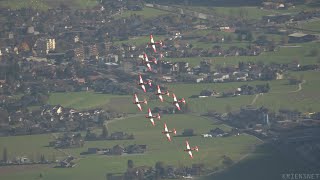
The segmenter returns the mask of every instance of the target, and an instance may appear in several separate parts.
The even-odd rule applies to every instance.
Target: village
[[[225,98],[254,95],[258,97],[268,93],[273,88],[269,81],[276,80],[287,80],[289,85],[301,86],[305,81],[303,77],[290,76],[290,72],[320,71],[320,64],[305,64],[299,59],[293,59],[288,63],[277,62],[269,63],[250,61],[241,61],[235,65],[223,64],[216,64],[216,58],[231,57],[256,57],[268,52],[277,52],[281,46],[298,45],[302,43],[320,41],[319,35],[314,33],[307,34],[299,32],[293,28],[283,28],[283,24],[290,26],[303,21],[320,18],[320,9],[305,11],[296,14],[267,15],[256,21],[254,25],[242,20],[216,18],[205,21],[210,15],[193,13],[179,14],[166,14],[150,19],[135,14],[127,17],[117,17],[127,11],[139,12],[146,7],[171,11],[165,6],[147,3],[141,0],[133,2],[132,1],[105,1],[90,9],[73,9],[62,3],[59,7],[43,11],[25,8],[14,10],[0,7],[0,15],[11,21],[0,21],[2,28],[0,32],[0,137],[55,133],[61,135],[48,143],[49,148],[62,149],[83,147],[86,141],[119,141],[117,145],[110,147],[89,147],[86,152],[80,152],[79,158],[94,155],[121,156],[148,152],[147,145],[134,143],[135,134],[120,131],[110,132],[105,123],[114,119],[130,117],[130,114],[102,108],[80,109],[48,104],[50,93],[83,92],[93,92],[101,94],[130,95],[138,89],[134,82],[137,75],[142,74],[164,84],[184,84],[249,82],[238,87],[234,87],[221,91],[214,89],[204,89],[187,98],[201,99],[210,97]],[[178,135],[183,137],[198,136],[215,139],[236,136],[246,133],[268,142],[282,142],[299,144],[295,147],[306,161],[315,163],[308,153],[316,149],[312,139],[307,145],[294,140],[289,141],[281,136],[293,129],[299,130],[308,127],[319,126],[320,112],[309,110],[301,111],[282,108],[275,112],[263,106],[259,107],[250,105],[235,110],[226,105],[226,114],[212,110],[200,115],[213,121],[223,123],[233,128],[228,132],[219,128],[209,129],[205,132],[196,132],[192,129],[185,129]],[[135,167],[129,159],[127,171],[123,175],[107,174],[106,179],[156,177],[170,179],[199,177],[205,168],[204,164],[193,164],[189,167],[177,167],[157,162],[154,167]],[[163,60],[151,51],[151,55],[158,59],[159,63],[150,74],[141,62],[142,52],[146,51],[145,45],[138,43],[140,37],[148,37],[151,33],[163,39],[165,45],[159,48],[163,52]],[[70,155],[62,160],[50,159],[41,154],[37,159],[21,155],[13,159],[1,158],[0,166],[42,164],[49,164],[64,168],[75,167],[77,158]],[[151,112],[165,114],[194,114],[188,105],[182,105],[182,111],[176,112],[173,107],[154,106]],[[293,8],[294,3],[280,3],[263,2],[260,8],[269,9]],[[253,32],[258,30],[278,35],[282,38],[280,42],[274,42],[262,34],[253,39]],[[208,29],[219,32],[205,37],[188,32]],[[250,42],[250,46],[220,46],[215,43],[232,43],[238,41]],[[202,58],[196,65],[177,58],[196,58]],[[234,163],[230,157],[224,155],[222,164],[227,167]],[[195,42],[214,44],[207,47],[197,47]],[[133,144],[123,147],[120,140],[130,140]],[[318,50],[310,51],[309,56],[318,56]],[[101,135],[90,130],[97,128],[102,130]],[[248,84],[253,81],[261,81],[255,85]],[[162,89],[166,90],[167,86],[163,84]],[[155,91],[155,86],[149,88]]]

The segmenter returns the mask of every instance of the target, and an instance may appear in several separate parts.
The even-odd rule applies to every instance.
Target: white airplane
[[[144,101],[139,101],[139,100],[136,94],[134,94],[134,100],[133,104],[136,104],[141,112],[142,110],[141,104],[143,104],[141,103],[147,104],[147,102],[145,98]]]
[[[173,104],[179,109],[177,110],[181,110],[179,103],[181,103],[181,102],[185,104],[186,104],[186,102],[184,98],[183,98],[179,100],[178,101],[174,93],[173,94]]]
[[[198,146],[196,146],[192,148],[191,149],[187,140],[186,143],[186,149],[183,151],[188,152],[189,155],[192,159],[193,157],[192,151],[197,151],[198,152],[199,151]]]
[[[170,133],[176,134],[177,133],[175,129],[174,129],[171,131],[168,130],[166,123],[164,123],[164,131],[161,132],[166,135],[169,142],[170,141],[171,141]]]
[[[159,112],[156,116],[152,115],[150,108],[148,110],[148,115],[144,116],[149,119],[150,119],[151,122],[154,127],[155,125],[153,118],[156,118],[160,120],[160,117],[161,119]]]
[[[157,52],[156,49],[156,44],[159,44],[161,47],[163,44],[163,42],[161,41],[155,42],[152,35],[150,35],[150,43],[149,44],[152,48],[155,53]]]
[[[150,61],[146,53],[144,53],[143,58],[143,63],[147,65],[145,66],[147,66],[149,71],[153,71],[152,70],[150,63],[158,64],[157,63],[157,61],[154,57],[152,61]]]
[[[151,80],[143,81],[142,77],[139,73],[139,81],[138,85],[141,86],[141,87],[145,93],[146,91],[145,84],[147,84],[151,87],[152,86],[151,82],[153,81]]]
[[[157,92],[154,94],[158,96],[161,101],[162,102],[163,102],[163,98],[162,95],[166,95],[169,96],[169,92],[168,91],[164,92],[161,92],[160,86],[158,84],[157,88]]]

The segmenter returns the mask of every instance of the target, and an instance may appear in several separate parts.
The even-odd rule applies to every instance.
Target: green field
[[[156,127],[151,127],[150,122],[142,116],[134,117],[121,120],[117,120],[108,124],[109,131],[124,131],[130,133],[134,133],[136,139],[129,141],[101,141],[87,142],[83,148],[66,149],[65,151],[78,157],[80,152],[87,150],[88,147],[110,147],[117,144],[123,145],[134,144],[146,144],[148,149],[146,153],[142,155],[116,156],[111,157],[94,155],[82,156],[78,159],[76,167],[68,169],[56,169],[52,168],[34,169],[22,172],[10,173],[4,173],[0,175],[0,179],[9,179],[13,180],[22,178],[27,179],[32,179],[37,177],[41,172],[47,180],[60,179],[68,179],[83,180],[91,178],[100,179],[104,179],[106,173],[119,173],[124,172],[126,168],[127,160],[130,159],[134,161],[135,166],[140,166],[145,165],[154,166],[155,162],[162,161],[167,164],[182,165],[190,165],[193,163],[205,163],[207,171],[211,171],[216,167],[221,167],[221,155],[227,155],[236,161],[251,151],[254,145],[262,143],[254,137],[245,134],[237,136],[222,138],[203,138],[199,136],[187,137],[173,137],[173,142],[168,142],[165,137],[161,132],[163,128],[163,122],[167,122],[169,129],[176,128],[179,135],[186,128],[193,128],[197,134],[205,133],[214,128],[219,127],[228,131],[230,128],[224,125],[217,125],[214,121],[191,115],[173,115],[167,116],[163,115],[162,120],[156,122]],[[31,146],[17,143],[15,137],[7,137],[5,141],[0,141],[3,146],[8,144],[8,140],[12,144],[18,153],[33,151]],[[200,150],[194,153],[194,159],[190,159],[187,154],[183,152],[184,143],[187,138],[191,145],[198,145]],[[33,146],[36,147],[43,146],[43,143],[38,143],[37,138],[31,137],[35,139]],[[29,136],[23,136],[26,142]]]
[[[245,82],[215,83],[184,84],[180,83],[170,83],[166,84],[170,92],[175,92],[179,99],[182,97],[186,98],[187,103],[192,112],[198,113],[202,113],[213,110],[220,112],[226,112],[226,107],[229,106],[234,110],[238,109],[243,106],[251,104],[255,96],[256,95],[248,95],[225,98],[217,98],[213,97],[203,98],[188,98],[193,95],[199,95],[202,90],[214,90],[220,93],[238,88],[242,85],[248,84],[254,86],[258,84],[262,84],[269,83],[270,87],[271,87],[270,92],[263,95],[259,95],[254,105],[267,107],[275,111],[281,108],[296,109],[303,111],[311,110],[316,111],[320,111],[319,100],[320,97],[317,92],[320,92],[319,80],[317,78],[320,74],[320,72],[314,71],[309,71],[305,72],[293,72],[289,75],[298,78],[302,78],[307,81],[302,86],[301,91],[298,91],[298,85],[288,85],[288,80],[259,81]],[[49,103],[55,105],[59,104],[65,107],[70,107],[81,110],[100,107],[118,112],[129,113],[136,113],[137,109],[136,105],[132,105],[132,96],[120,96],[104,94],[99,94],[91,92],[76,92],[74,93],[54,93],[50,95]],[[144,111],[141,114],[145,113],[147,107],[152,108],[158,106],[172,106],[171,102],[172,98],[164,96],[166,102],[162,103],[157,99],[147,101],[149,106],[142,105]],[[140,99],[146,98],[148,100],[151,94],[141,94],[138,95]]]
[[[49,134],[44,134],[42,135],[17,136],[5,137],[0,137],[0,151],[1,155],[4,148],[6,147],[7,149],[9,159],[20,156],[26,156],[34,160],[39,160],[40,155],[42,154],[51,161],[54,156],[56,159],[60,159],[66,155],[52,148],[48,147],[45,147],[49,145],[49,141],[53,141],[55,139]]]
[[[95,0],[54,0],[56,1],[48,0],[22,0],[24,1],[18,0],[1,0],[0,2],[0,6],[2,7],[6,7],[14,9],[28,8],[32,8],[42,10],[46,10],[50,8],[57,7],[59,7],[62,3],[66,5],[68,5],[68,7],[78,9],[84,8],[93,7],[97,5],[97,1]]]
[[[320,96],[318,92],[320,92],[320,82],[319,78],[320,72],[316,71],[307,71],[303,72],[297,72],[290,74],[298,79],[302,78],[307,81],[302,85],[302,89],[299,91],[298,85],[288,85],[288,80],[261,81],[245,82],[221,83],[210,83],[188,84],[167,84],[170,90],[175,92],[180,97],[185,97],[188,104],[192,111],[197,113],[206,112],[211,110],[215,110],[219,112],[226,112],[226,107],[231,106],[232,110],[239,109],[241,106],[250,105],[255,96],[246,96],[248,95],[225,98],[219,98],[211,97],[199,99],[197,98],[187,98],[193,95],[199,95],[202,90],[215,90],[218,92],[235,89],[245,84],[253,85],[260,84],[269,83],[271,88],[270,92],[259,96],[255,104],[257,107],[263,106],[267,107],[274,111],[281,109],[279,108],[296,109],[303,112],[308,111],[320,111],[320,106],[318,102],[320,101]]]
[[[107,94],[103,94],[91,92],[70,92],[66,93],[51,93],[49,97],[48,103],[52,105],[60,105],[64,107],[73,108],[80,110],[86,109],[99,108],[97,107],[107,108],[110,101],[111,100],[115,98],[129,98],[129,96],[120,96]]]
[[[127,44],[139,46],[144,45],[142,46],[146,46],[150,41],[150,37],[148,36],[140,36],[136,37],[132,37],[128,39],[130,40],[119,41],[115,41],[114,44],[118,45]],[[160,41],[158,40],[162,40],[166,37],[164,36],[162,36],[154,35],[153,37],[155,42]]]
[[[188,6],[180,6],[180,7],[189,9],[193,11],[205,13],[214,15],[225,18],[225,17],[236,18],[242,17],[243,19],[254,20],[258,20],[267,15],[278,14],[292,13],[293,14],[299,13],[301,11],[305,10],[309,10],[317,7],[308,6],[304,5],[296,5],[295,8],[290,8],[282,10],[280,8],[279,10],[275,9],[263,9],[259,7],[255,6],[246,6],[222,7],[206,6],[208,7],[200,6],[194,6],[191,8]]]
[[[142,16],[147,19],[149,18],[153,18],[158,16],[166,14],[170,14],[170,12],[160,10],[152,8],[146,7],[144,7],[142,11],[132,11],[128,10],[122,13],[119,17],[126,18],[124,17],[129,17],[133,15],[138,15]]]
[[[295,47],[280,47],[277,51],[271,52],[263,52],[258,56],[237,56],[215,57],[205,57],[183,58],[166,58],[166,60],[173,62],[188,62],[191,66],[195,66],[199,65],[201,60],[205,59],[207,60],[211,60],[211,63],[213,66],[218,64],[221,65],[238,65],[239,62],[262,62],[267,64],[272,63],[290,63],[297,60],[301,65],[311,64],[315,64],[320,60],[318,56],[312,57],[308,56],[310,53],[311,49],[317,48],[318,50],[320,47],[320,42],[311,42],[309,43],[291,44],[291,46],[297,46]],[[244,44],[241,45],[244,46]],[[214,71],[214,67],[213,68]]]
[[[319,71],[309,71],[307,72],[300,72],[292,73],[292,75],[298,78],[301,77],[307,82],[302,85],[301,91],[289,92],[285,93],[272,93],[263,95],[259,97],[257,101],[257,105],[263,105],[269,107],[274,110],[281,108],[285,108],[295,110],[295,109],[299,110],[303,112],[312,111],[310,112],[316,111],[316,112],[320,111],[320,93],[319,95],[320,89],[320,81],[319,77],[320,73]]]
[[[320,20],[318,19],[314,20],[311,20],[304,23],[298,28],[301,28],[307,30],[316,31],[320,32]]]

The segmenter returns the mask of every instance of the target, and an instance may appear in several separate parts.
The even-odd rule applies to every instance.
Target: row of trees
[[[37,153],[39,154],[36,155],[36,159],[33,158],[35,157],[29,157],[29,163],[47,163],[49,162],[46,158],[44,154]],[[8,152],[7,147],[4,147],[2,151],[2,158],[0,162],[0,166],[2,164],[7,164],[9,161],[9,156]],[[55,161],[55,157],[53,154],[52,159],[52,161]],[[15,160],[18,161],[13,163],[20,163],[19,160]]]
[[[85,136],[85,140],[90,140],[106,139],[109,137],[109,132],[106,125],[103,125],[102,129],[102,133],[98,136],[96,136],[98,135],[92,132],[90,131],[92,130],[88,129]]]

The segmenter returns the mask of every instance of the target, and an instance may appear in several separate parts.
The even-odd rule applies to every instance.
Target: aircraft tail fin
[[[176,136],[177,132],[176,129],[173,129],[173,132]]]
[[[195,146],[194,150],[195,148],[195,151],[199,152],[197,151],[199,151],[198,146]]]

